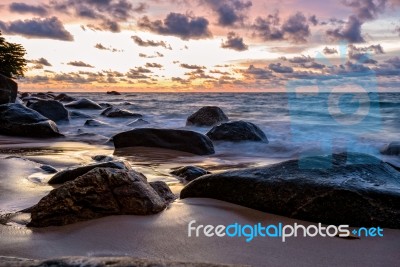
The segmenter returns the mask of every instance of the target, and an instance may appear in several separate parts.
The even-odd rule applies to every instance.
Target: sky
[[[27,52],[28,68],[24,78],[18,80],[20,89],[27,91],[84,91],[91,92],[115,90],[120,91],[187,92],[267,92],[299,90],[359,90],[400,92],[400,0],[326,0],[322,1],[302,0],[149,0],[145,1],[123,0],[29,0],[25,1],[1,0],[0,5],[0,30],[7,41],[22,44]]]

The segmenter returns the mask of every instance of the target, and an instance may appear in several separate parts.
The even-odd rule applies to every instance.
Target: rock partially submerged
[[[128,124],[127,126],[134,127],[136,127],[144,125],[150,124],[149,122],[140,118]]]
[[[229,119],[228,118],[223,111],[219,107],[213,106],[205,106],[207,107],[203,107],[187,118],[187,120],[186,125],[205,126],[213,126],[219,123],[228,121]]]
[[[120,95],[122,94],[116,91],[107,91],[107,94],[110,95]]]
[[[359,226],[367,227],[376,226],[400,229],[400,173],[389,165],[369,155],[354,153],[333,154],[333,157],[311,157],[300,160],[292,160],[265,167],[244,169],[203,176],[189,183],[181,192],[181,198],[199,197],[206,198],[213,198],[245,206],[250,208],[298,219],[329,224]],[[329,169],[319,167],[332,165]],[[308,168],[304,169],[300,166]]]
[[[389,155],[395,155],[399,156],[400,154],[400,142],[392,142],[386,146],[381,152],[382,154]]]
[[[211,173],[206,170],[196,166],[185,166],[183,167],[182,167],[175,169],[171,172],[170,173],[181,178],[183,178],[185,182],[189,182],[199,177]]]
[[[84,98],[65,104],[65,107],[73,108],[78,109],[95,109],[99,110],[103,108],[98,104],[95,102],[91,100],[86,98]]]
[[[38,112],[49,119],[55,121],[68,121],[69,119],[69,114],[68,110],[64,107],[64,105],[59,102],[55,100],[40,100],[38,101],[33,103],[28,107]]]
[[[128,147],[153,147],[169,149],[187,152],[199,155],[207,155],[215,153],[213,145],[209,138],[199,133],[191,131],[167,129],[144,128],[140,128],[120,133],[114,136],[113,139],[114,145],[116,149]]]
[[[212,128],[207,134],[210,139],[214,141],[226,141],[237,142],[246,141],[261,142],[268,143],[268,140],[265,134],[259,127],[254,124],[250,122],[240,121],[232,121],[234,122],[223,123]]]
[[[110,126],[110,125],[104,122],[94,119],[88,119],[84,124],[84,126],[91,127],[97,127],[106,126]]]
[[[27,226],[30,227],[36,227],[59,226],[102,217],[112,215],[147,215],[159,213],[166,208],[167,203],[148,183],[146,177],[142,174],[132,170],[130,171],[108,168],[96,168],[79,177],[73,181],[68,182],[53,190],[46,196],[41,199],[38,204],[29,209],[31,216],[31,220]]]
[[[108,107],[108,108],[104,110],[101,114],[102,116],[111,117],[109,118],[124,117],[132,117],[141,118],[142,116],[141,114],[133,113],[127,110],[116,108],[118,107]]]
[[[39,113],[33,110],[28,108],[21,104],[16,104],[12,103],[10,104],[6,104],[0,105],[0,134],[10,135],[14,136],[31,137],[39,137],[43,138],[52,137],[58,137],[63,136],[59,131],[57,126],[54,122],[43,116]]]
[[[106,162],[100,163],[73,168],[67,169],[60,172],[59,172],[51,178],[48,182],[50,184],[60,184],[64,183],[68,181],[71,181],[84,174],[96,168],[111,168],[124,170],[126,171],[131,170],[131,168],[126,162],[118,161],[110,161]]]
[[[56,100],[57,100],[61,102],[71,102],[76,100],[76,99],[64,93],[62,93],[60,94],[53,99]]]
[[[18,90],[18,86],[16,82],[9,78],[0,74],[0,104],[15,103],[17,95]]]

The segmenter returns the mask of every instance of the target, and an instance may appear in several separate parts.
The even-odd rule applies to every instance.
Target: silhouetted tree
[[[19,44],[11,43],[7,42],[0,32],[0,74],[10,78],[24,77],[24,71],[25,73],[27,61],[24,57],[26,53],[26,51],[23,46]]]

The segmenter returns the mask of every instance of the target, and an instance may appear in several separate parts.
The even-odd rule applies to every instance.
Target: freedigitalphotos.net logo
[[[234,223],[227,225],[209,225],[197,224],[196,219],[189,222],[187,230],[188,232],[188,237],[198,237],[202,236],[207,237],[219,237],[244,238],[246,242],[250,242],[256,238],[272,238],[279,239],[284,243],[288,238],[297,237],[349,237],[351,234],[355,237],[384,237],[383,230],[381,227],[369,227],[371,228],[362,227],[351,230],[349,225],[341,225],[337,226],[333,225],[324,226],[320,223],[317,225],[311,225],[305,226],[301,224],[295,223],[293,225],[280,223],[274,224],[264,225],[261,223],[253,224],[255,225]]]

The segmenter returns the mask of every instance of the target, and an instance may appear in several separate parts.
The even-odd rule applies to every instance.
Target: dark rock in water
[[[62,93],[60,94],[53,99],[56,100],[57,100],[61,102],[71,102],[76,100],[75,98],[68,95],[64,93]]]
[[[130,102],[123,102],[122,105],[125,105],[128,106],[133,104]]]
[[[147,215],[159,213],[165,209],[167,204],[149,184],[146,178],[143,174],[134,171],[130,171],[108,168],[95,168],[72,181],[68,182],[53,190],[30,209],[31,215],[31,222],[26,226],[31,227],[36,227],[59,226],[102,217],[112,215]]]
[[[116,91],[107,91],[107,94],[110,95],[120,95],[122,94]]]
[[[144,128],[140,128],[117,134],[113,138],[115,149],[127,147],[155,147],[175,150],[187,152],[199,155],[207,155],[215,153],[213,145],[209,138],[199,133],[191,131],[182,130],[164,129]]]
[[[68,181],[71,181],[84,174],[96,168],[110,168],[119,169],[127,171],[127,170],[131,170],[131,168],[127,163],[119,161],[110,161],[112,162],[108,162],[100,163],[73,168],[67,169],[59,172],[51,178],[48,182],[50,184],[60,184],[64,183]]]
[[[90,119],[85,122],[84,126],[93,127],[109,126],[110,126],[110,125],[104,122],[98,120],[92,119]]]
[[[53,100],[55,98],[52,94],[46,93],[36,93],[31,95],[33,96],[31,97],[37,98],[41,100]]]
[[[44,116],[54,121],[61,121],[63,120],[68,121],[69,119],[69,114],[68,110],[64,107],[64,105],[59,102],[55,100],[41,100],[36,102],[29,105],[29,109],[30,108],[38,112]]]
[[[112,107],[112,104],[106,103],[100,103],[99,105],[103,108],[107,108]]]
[[[193,114],[189,116],[187,120],[186,125],[205,126],[213,126],[219,123],[228,121],[229,119],[228,118],[220,108],[215,106],[206,106],[197,111]]]
[[[400,229],[400,173],[387,164],[372,156],[356,153],[342,153],[331,156],[303,158],[302,160],[292,160],[265,167],[251,168],[203,176],[189,183],[181,192],[181,198],[197,197],[206,198],[213,198],[276,214],[303,220],[337,225],[344,224],[354,226],[370,227],[375,226]]]
[[[106,109],[100,114],[103,116],[114,118],[115,117],[135,117],[139,118],[143,116],[141,114],[133,113],[127,110],[120,109],[115,107],[110,107]]]
[[[83,130],[79,129],[78,130],[78,134],[74,135],[75,136],[70,136],[71,139],[76,140],[80,142],[83,142],[91,144],[103,144],[109,140],[109,138],[105,136],[94,133],[88,132],[84,132]]]
[[[64,135],[59,133],[57,126],[54,122],[43,116],[39,113],[20,104],[4,104],[0,106],[0,133],[2,134],[15,136],[34,137],[59,137]]]
[[[382,154],[389,155],[395,155],[399,156],[400,154],[400,142],[392,142],[384,148],[381,152]]]
[[[196,166],[186,166],[175,169],[171,172],[170,173],[177,176],[182,178],[187,182],[189,182],[201,176],[208,174],[211,174],[208,171]]]
[[[53,174],[58,172],[58,170],[53,167],[49,165],[43,165],[39,167],[44,171],[48,173]]]
[[[91,100],[84,98],[77,100],[69,103],[64,106],[66,107],[78,109],[97,109],[99,110],[103,108],[98,104]]]
[[[0,104],[14,103],[16,99],[18,90],[18,86],[16,82],[9,78],[0,74]]]
[[[232,121],[234,122],[223,123],[219,125],[214,127],[206,134],[211,140],[216,141],[226,141],[237,142],[246,141],[261,142],[268,143],[268,139],[264,133],[259,127],[252,123],[243,121]]]
[[[142,259],[130,257],[89,257],[76,256],[72,257],[67,257],[43,260],[37,260],[1,257],[0,260],[0,265],[10,267],[82,267],[129,267],[127,266],[134,267],[232,267],[249,266],[247,265],[231,265],[207,263],[182,262],[163,260]]]
[[[113,161],[114,159],[113,157],[104,155],[95,155],[97,156],[93,156],[92,159],[98,162],[106,162]]]
[[[77,111],[69,111],[69,116],[72,118],[81,118],[83,119],[92,118],[91,116]]]
[[[162,198],[168,203],[170,203],[174,201],[174,200],[178,198],[172,192],[166,183],[162,181],[154,181],[156,182],[151,182],[149,183],[150,185],[158,194]]]
[[[31,96],[31,94],[27,92],[24,92],[20,94],[20,98],[23,98]]]
[[[140,118],[128,124],[128,126],[133,127],[141,126],[143,125],[150,124],[149,122]]]

